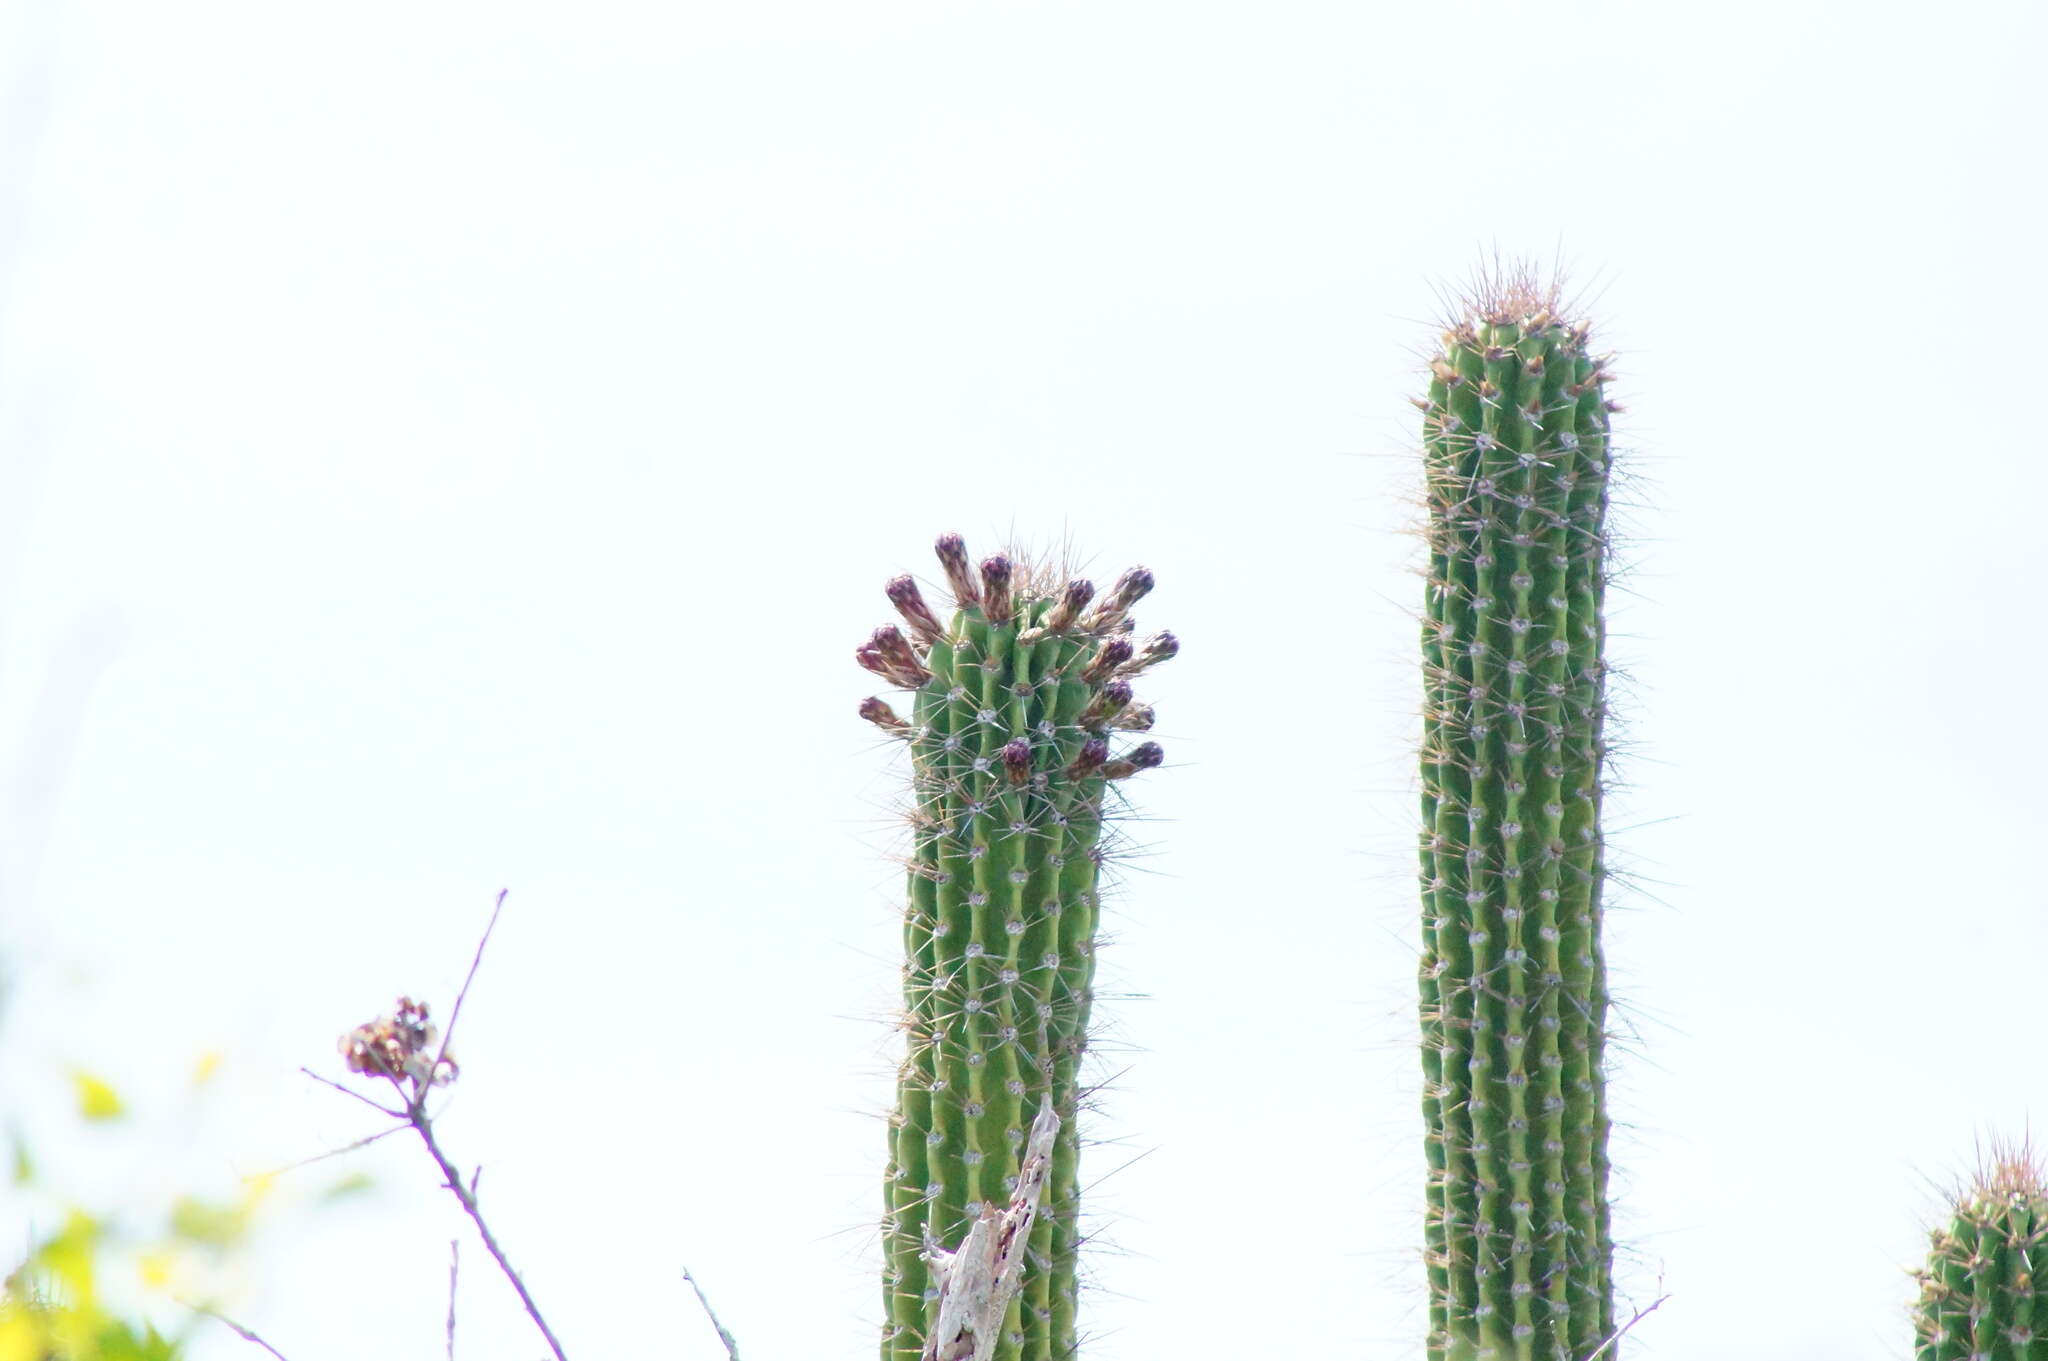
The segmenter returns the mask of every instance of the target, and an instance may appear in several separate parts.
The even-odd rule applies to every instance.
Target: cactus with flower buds
[[[1035,1115],[1047,1101],[1061,1122],[1020,1288],[987,1355],[1006,1361],[1054,1361],[1075,1351],[1079,1067],[1087,1041],[1105,804],[1109,784],[1161,762],[1155,742],[1115,751],[1115,733],[1150,728],[1150,711],[1132,700],[1130,679],[1178,650],[1169,633],[1134,646],[1127,612],[1153,585],[1145,569],[1130,570],[1099,600],[1087,581],[1056,582],[997,555],[972,572],[960,537],[948,534],[936,546],[956,605],[950,624],[941,623],[908,575],[887,586],[905,627],[885,626],[856,651],[861,665],[915,696],[907,719],[879,697],[862,702],[861,715],[910,746],[915,794],[904,982],[909,1053],[901,1071],[886,1187],[884,1361],[912,1361],[923,1352],[939,1287],[932,1256],[963,1241],[972,1223],[1009,1203]]]
[[[1491,290],[1444,336],[1423,408],[1430,560],[1423,642],[1426,693],[1421,856],[1424,939],[1420,978],[1429,1186],[1426,1237],[1431,1361],[1580,1361],[1611,1341],[1614,1327],[1603,1053],[1608,996],[1601,942],[1604,629],[1609,412],[1601,363],[1587,352],[1587,328],[1557,318],[1555,297],[1514,280]]]
[[[1920,1295],[1915,1311],[1917,1361],[2048,1361],[2048,1285],[2036,1287],[2037,1279],[2048,1283],[2048,1186],[2029,1149],[2001,1149],[1956,1202],[1949,1226],[1933,1232],[1929,1262],[1919,1275]]]

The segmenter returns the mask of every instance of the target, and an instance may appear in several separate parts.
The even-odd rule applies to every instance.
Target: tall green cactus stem
[[[1114,755],[1112,733],[1150,727],[1150,710],[1132,701],[1130,679],[1178,650],[1170,633],[1134,646],[1127,611],[1153,584],[1149,572],[1133,568],[1099,602],[1087,581],[1057,582],[996,555],[972,572],[959,536],[947,535],[937,545],[957,608],[943,625],[907,575],[889,583],[888,594],[908,628],[883,627],[856,653],[862,665],[915,695],[907,720],[879,697],[864,701],[860,713],[910,746],[915,804],[905,932],[904,994],[909,1047],[900,1075],[886,1184],[884,1361],[914,1361],[932,1324],[938,1282],[927,1249],[958,1247],[973,1220],[1009,1201],[1033,1117],[1048,1098],[1061,1122],[1022,1283],[993,1354],[1002,1361],[1062,1361],[1076,1351],[1078,1102],[1091,999],[1103,825],[1109,784],[1160,763],[1161,749],[1149,741]]]
[[[1920,1294],[1915,1310],[1916,1361],[2048,1361],[2048,1187],[2030,1153],[2023,1148],[1999,1153],[1957,1200],[1949,1225],[1934,1232],[1927,1267],[1919,1274]]]
[[[1601,942],[1604,597],[1609,414],[1601,362],[1587,354],[1588,327],[1558,319],[1555,296],[1518,281],[1490,288],[1444,336],[1423,408],[1430,558],[1423,646],[1426,689],[1421,861],[1424,943],[1420,971],[1428,1189],[1426,1236],[1431,1361],[1582,1361],[1612,1339],[1614,1325],[1603,1048],[1608,996]]]

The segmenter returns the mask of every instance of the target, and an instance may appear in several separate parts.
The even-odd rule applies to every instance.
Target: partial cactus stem
[[[1949,1226],[1934,1232],[1927,1267],[1919,1274],[1920,1294],[1915,1311],[1917,1361],[2048,1361],[2048,1287],[2037,1292],[2036,1280],[2048,1274],[2048,1187],[2029,1149],[2002,1150],[1957,1199]]]
[[[1156,743],[1112,753],[1113,734],[1132,725],[1131,677],[1176,650],[1169,634],[1134,648],[1125,616],[1153,582],[1142,568],[1126,573],[1092,610],[1089,583],[1055,581],[997,555],[972,572],[960,538],[948,534],[937,546],[957,607],[943,628],[908,577],[889,583],[888,594],[910,631],[884,627],[856,651],[862,665],[915,695],[908,720],[877,698],[862,703],[861,714],[910,746],[916,807],[905,931],[908,1056],[901,1071],[886,1189],[884,1361],[916,1361],[935,1322],[943,1257],[989,1209],[1010,1203],[1035,1115],[1046,1103],[1058,1122],[1042,1206],[1031,1228],[1023,1279],[990,1354],[1002,1361],[1065,1361],[1075,1353],[1079,1072],[1090,1010],[1104,806],[1108,784],[1160,763]]]
[[[1491,287],[1444,336],[1423,407],[1430,561],[1423,643],[1426,694],[1421,861],[1424,945],[1420,973],[1429,1183],[1426,1237],[1431,1361],[1583,1361],[1614,1334],[1603,1055],[1608,995],[1601,943],[1604,600],[1609,412],[1601,363],[1587,353],[1587,327],[1558,318],[1555,297],[1519,281]]]

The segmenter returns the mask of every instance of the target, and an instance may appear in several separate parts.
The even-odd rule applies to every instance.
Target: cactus
[[[1915,1311],[1916,1361],[2048,1361],[2048,1297],[2036,1304],[2035,1278],[2048,1270],[2048,1187],[2029,1149],[2000,1149],[1956,1201],[1948,1227],[1934,1231],[1927,1265],[1919,1275],[1920,1293]]]
[[[1596,1352],[1612,1361],[1614,1325],[1603,1048],[1608,999],[1601,941],[1604,597],[1609,424],[1602,363],[1587,354],[1588,327],[1560,319],[1556,294],[1517,277],[1487,284],[1446,334],[1424,399],[1429,565],[1423,647],[1426,688],[1421,863],[1424,944],[1420,968],[1428,1195],[1425,1235],[1432,1361],[1584,1361]]]
[[[1153,585],[1149,572],[1133,568],[1099,601],[1086,580],[1064,581],[996,555],[972,572],[960,537],[948,534],[937,546],[957,609],[943,625],[908,575],[891,581],[886,592],[905,624],[880,628],[856,654],[862,665],[915,696],[908,719],[877,696],[862,702],[860,714],[910,747],[915,801],[905,929],[904,993],[909,1044],[891,1124],[885,1224],[884,1361],[911,1361],[923,1352],[938,1294],[935,1260],[964,1240],[972,1223],[1008,1202],[1034,1115],[1049,1101],[1061,1123],[1021,1285],[989,1354],[1007,1361],[1055,1361],[1075,1353],[1079,1065],[1087,1042],[1105,803],[1110,784],[1161,762],[1156,742],[1113,753],[1112,732],[1150,728],[1150,710],[1132,699],[1130,678],[1178,650],[1170,633],[1134,646],[1127,612]]]

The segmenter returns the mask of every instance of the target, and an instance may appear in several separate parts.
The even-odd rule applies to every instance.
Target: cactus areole
[[[1492,288],[1445,334],[1424,401],[1429,563],[1423,646],[1426,690],[1421,855],[1423,934],[1420,980],[1428,1182],[1426,1239],[1431,1361],[1614,1361],[1603,1045],[1608,998],[1601,942],[1604,597],[1609,413],[1601,363],[1587,354],[1587,328],[1557,318],[1554,296],[1513,282]]]
[[[1120,733],[1150,727],[1150,711],[1132,698],[1131,679],[1178,649],[1170,633],[1134,643],[1128,611],[1153,585],[1150,573],[1133,568],[1098,600],[1089,582],[1055,580],[996,555],[972,570],[960,538],[948,534],[937,545],[956,608],[943,623],[908,576],[890,582],[887,594],[904,621],[878,630],[856,653],[861,664],[914,696],[907,717],[878,697],[862,702],[860,714],[910,747],[914,787],[913,837],[905,927],[904,1022],[909,1042],[891,1126],[885,1221],[884,1361],[916,1361],[932,1347],[942,1264],[987,1210],[1011,1201],[1034,1116],[1048,1099],[1060,1123],[1019,1286],[997,1336],[975,1351],[1005,1361],[1063,1361],[1075,1354],[1079,1077],[1090,1010],[1105,804],[1114,783],[1160,763],[1161,749],[1150,741],[1119,751]]]

